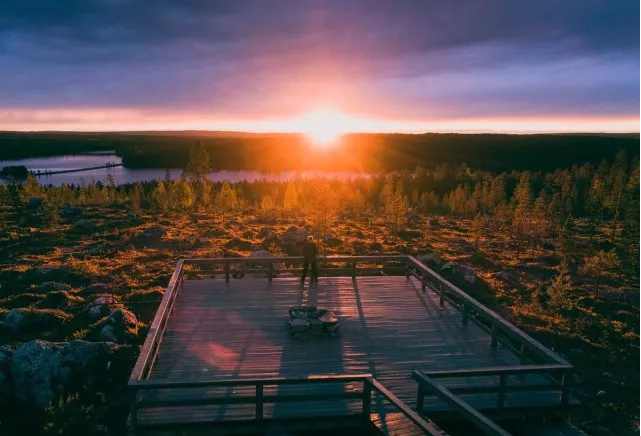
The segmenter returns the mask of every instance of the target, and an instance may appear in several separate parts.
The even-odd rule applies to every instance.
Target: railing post
[[[410,276],[410,266],[409,261],[406,261],[405,270],[406,281],[407,280],[409,280]]]
[[[230,279],[230,267],[229,262],[225,262],[225,279],[226,283],[229,283]]]
[[[263,419],[263,384],[261,383],[257,383],[256,386],[256,397],[255,410],[256,420],[258,421],[262,421]]]
[[[421,288],[424,293],[426,289],[426,283],[425,272],[423,271],[421,271]]]
[[[135,387],[130,387],[131,391],[130,396],[130,420],[129,435],[132,436],[136,435],[136,431],[138,420],[138,410],[137,403],[138,389]]]
[[[440,306],[444,306],[445,302],[443,288],[442,283],[440,283],[438,284],[440,300],[439,302]]]
[[[273,274],[273,263],[270,262],[269,264],[268,271],[268,282],[270,283],[272,282]]]
[[[506,390],[507,378],[507,374],[502,373],[501,375],[500,373],[499,389],[498,393],[497,406],[498,409],[502,409],[504,407]]]
[[[561,388],[561,403],[564,407],[569,405],[570,395],[571,373],[567,370],[562,373]]]
[[[423,384],[420,380],[418,383],[418,388],[416,404],[416,411],[422,418],[424,415],[424,405],[425,395],[426,393],[424,389]]]
[[[491,342],[491,347],[496,349],[498,342],[496,325],[493,323],[491,327],[491,333],[492,337]]]
[[[469,318],[470,308],[468,304],[464,303],[463,306],[463,325],[467,325],[469,320]]]
[[[363,417],[369,421],[371,420],[370,416],[371,412],[371,401],[372,385],[369,380],[365,378],[363,388],[363,400],[362,411]]]
[[[357,265],[356,261],[352,261],[352,279],[355,280],[356,280],[356,263]]]

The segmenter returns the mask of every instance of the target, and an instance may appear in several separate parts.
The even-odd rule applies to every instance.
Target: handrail
[[[164,332],[165,322],[173,305],[175,298],[183,272],[184,260],[180,259],[176,262],[176,266],[168,284],[166,291],[157,310],[140,353],[129,380],[130,383],[138,381],[142,379],[149,365],[153,352],[154,347],[161,337]]]
[[[543,365],[523,365],[501,366],[466,369],[443,370],[429,371],[421,370],[420,372],[432,378],[458,377],[475,376],[490,376],[503,374],[508,375],[512,375],[528,373],[537,373],[560,372],[574,369],[573,365],[551,364],[545,364]]]
[[[408,256],[409,261],[423,273],[447,288],[447,292],[454,294],[464,302],[464,313],[469,314],[471,308],[484,315],[489,320],[495,329],[497,327],[502,329],[504,333],[517,338],[527,344],[536,352],[540,355],[553,362],[564,365],[569,365],[569,363],[556,353],[550,350],[490,309],[485,306],[429,268],[413,256]],[[443,289],[434,289],[435,292],[441,293]]]
[[[316,375],[295,378],[281,377],[241,378],[179,382],[168,380],[142,380],[135,383],[138,388],[143,389],[161,389],[210,387],[249,386],[258,384],[269,385],[288,385],[316,383],[345,383],[357,381],[363,381],[372,376],[369,372],[359,374]]]
[[[363,412],[369,416],[369,411],[371,399],[371,388],[378,392],[389,401],[405,416],[409,419],[420,429],[427,435],[434,436],[443,436],[444,432],[422,418],[406,404],[374,378],[368,378],[365,382],[363,405]]]
[[[197,265],[214,263],[215,264],[250,263],[276,263],[286,261],[290,263],[300,263],[304,261],[303,256],[272,256],[270,257],[235,257],[199,258],[188,258],[184,259],[185,264],[190,264]],[[352,261],[361,262],[375,262],[398,261],[406,261],[409,257],[405,255],[385,255],[381,256],[321,256],[317,258],[318,262],[348,262]]]
[[[439,398],[446,402],[450,406],[468,420],[473,425],[484,433],[489,436],[512,436],[510,434],[459,397],[453,394],[450,390],[419,371],[413,371],[413,376],[418,382],[420,388],[428,390],[437,394]],[[417,404],[417,408],[422,414],[422,404],[420,409]]]

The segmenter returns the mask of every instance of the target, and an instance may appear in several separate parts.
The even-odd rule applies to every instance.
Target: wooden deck
[[[529,410],[558,411],[570,405],[568,385],[571,365],[414,259],[408,256],[407,276],[356,276],[356,260],[345,258],[352,266],[353,277],[321,277],[318,287],[302,286],[297,277],[232,279],[228,279],[182,280],[182,260],[178,265],[131,378],[134,426],[161,428],[181,423],[250,423],[246,433],[236,424],[233,434],[248,434],[265,424],[315,417],[332,419],[306,420],[307,429],[321,430],[333,420],[343,416],[345,425],[367,423],[387,435],[442,434],[428,419],[454,417],[468,420],[478,427],[504,434],[485,416],[518,415]],[[298,304],[326,306],[335,312],[341,323],[341,336],[292,339],[288,332],[287,309]],[[373,392],[371,406],[365,403]],[[368,420],[348,421],[359,416]]]

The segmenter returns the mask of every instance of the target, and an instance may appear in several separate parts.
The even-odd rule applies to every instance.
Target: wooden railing
[[[330,256],[319,258],[319,272],[346,271],[356,280],[358,272],[376,265],[396,264],[393,270],[403,272],[407,278],[413,276],[420,280],[424,291],[428,287],[440,296],[441,306],[447,302],[462,311],[462,323],[467,324],[470,320],[487,331],[492,337],[491,346],[495,347],[500,342],[515,352],[521,359],[521,364],[532,363],[548,365],[539,372],[547,373],[554,372],[563,374],[561,403],[566,405],[569,397],[569,374],[572,367],[567,361],[532,338],[435,272],[412,256],[398,255],[389,256]],[[223,270],[216,272],[224,274],[225,280],[229,282],[232,266],[240,264],[245,265],[258,264],[266,266],[269,281],[280,272],[291,272],[296,270],[274,267],[282,264],[297,265],[302,264],[303,257],[272,257],[256,258],[244,257],[242,258],[218,258],[184,259],[178,260],[163,298],[157,311],[129,381],[131,392],[131,422],[134,429],[136,424],[137,411],[140,406],[139,392],[153,385],[148,379],[173,306],[180,289],[186,271],[185,267],[197,267],[201,270],[209,265],[223,265]],[[372,379],[371,388],[377,390],[383,395],[393,395],[388,391],[381,391],[376,381]],[[534,367],[530,365],[510,367],[510,371],[521,368],[532,371]],[[343,264],[344,268],[334,268],[338,264]],[[171,382],[175,388],[181,382]],[[165,386],[170,387],[170,383],[166,381]],[[493,370],[485,368],[477,371]],[[552,365],[560,365],[554,369]]]
[[[408,256],[408,274],[417,277],[422,283],[423,290],[429,287],[440,296],[440,302],[443,306],[446,301],[462,310],[462,324],[467,324],[470,319],[492,336],[491,346],[495,347],[499,341],[518,355],[523,363],[533,363],[569,365],[566,360],[531,337],[473,298],[468,294],[451,283],[412,256]]]
[[[129,386],[133,400],[130,415],[130,430],[134,435],[138,426],[138,413],[144,409],[183,406],[254,404],[254,422],[259,423],[265,419],[263,407],[267,404],[285,402],[328,401],[336,401],[350,399],[360,399],[362,403],[361,411],[341,416],[362,416],[364,424],[371,420],[371,403],[372,393],[378,393],[388,400],[394,409],[406,416],[412,423],[426,435],[435,436],[447,436],[412,410],[383,386],[369,374],[355,374],[351,375],[327,375],[296,378],[275,377],[183,382],[179,381],[161,381],[143,380],[131,382]],[[309,391],[305,393],[265,395],[265,387],[275,387],[297,385],[334,384],[362,382],[362,391],[320,392]],[[254,395],[217,396],[205,395],[185,396],[184,389],[214,388],[213,387],[237,388],[242,387],[253,387]],[[146,393],[158,394],[157,392],[172,389],[182,389],[180,398],[169,399],[147,398]],[[310,416],[304,418],[321,418],[318,416]]]
[[[436,394],[439,398],[451,407],[465,419],[488,436],[511,436],[510,434],[459,397],[454,394],[453,392],[420,371],[413,371],[413,377],[419,382],[419,396],[417,404],[417,409],[420,414],[423,414],[423,397],[425,392]]]

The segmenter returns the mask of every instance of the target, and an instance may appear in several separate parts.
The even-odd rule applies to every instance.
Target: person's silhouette
[[[309,267],[311,266],[310,282],[313,283],[318,281],[317,259],[318,251],[318,247],[314,241],[312,236],[308,236],[303,246],[303,259],[304,257],[303,270],[301,279],[301,283],[304,283]]]

